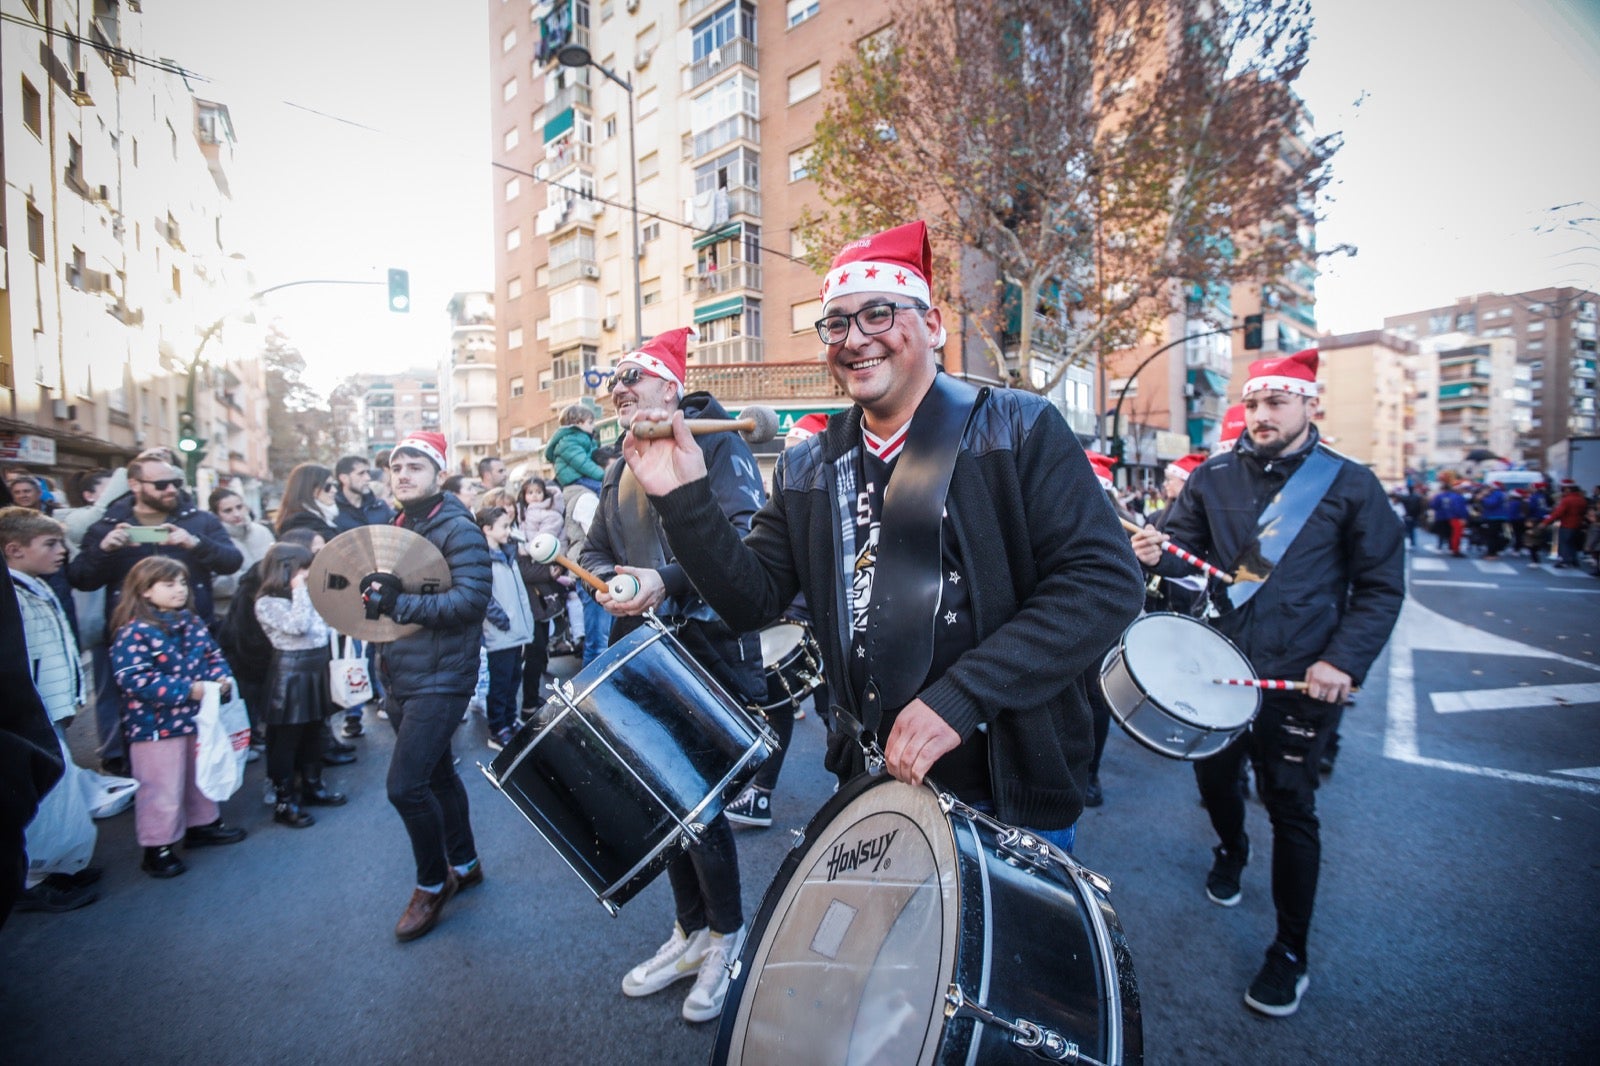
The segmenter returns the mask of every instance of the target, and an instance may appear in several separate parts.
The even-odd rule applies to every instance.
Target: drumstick
[[[691,434],[696,436],[723,431],[740,431],[748,443],[762,443],[773,440],[777,436],[778,424],[777,414],[772,408],[756,405],[745,407],[739,419],[686,419],[685,423]],[[670,421],[654,422],[636,422],[631,429],[637,438],[648,440],[665,439],[674,435]]]
[[[529,553],[536,563],[560,565],[570,571],[597,592],[609,592],[615,599],[628,600],[637,594],[640,586],[638,580],[633,575],[617,574],[609,585],[585,568],[559,553],[559,541],[552,534],[545,533],[537,535],[529,545]]]
[[[1214,678],[1213,683],[1217,684],[1260,688],[1265,690],[1286,691],[1304,691],[1308,689],[1308,684],[1303,681],[1272,679],[1238,678],[1230,679]],[[1353,686],[1349,691],[1353,693],[1360,691],[1359,687]]]
[[[1235,583],[1232,576],[1172,543],[1169,539],[1164,539],[1161,545],[1162,549],[1172,554],[1183,561],[1226,584]],[[1141,527],[1126,519],[1120,519],[1123,526],[1129,533],[1137,533],[1148,527]]]

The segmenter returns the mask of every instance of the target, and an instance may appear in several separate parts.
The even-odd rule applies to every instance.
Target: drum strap
[[[1225,586],[1228,603],[1237,610],[1251,599],[1265,584],[1334,482],[1342,466],[1341,462],[1318,445],[1312,448],[1302,463],[1259,517],[1256,542],[1243,552],[1235,564],[1235,583]]]
[[[879,548],[869,610],[867,641],[870,671],[864,717],[867,727],[876,731],[884,707],[899,708],[912,700],[924,682],[932,661],[936,615],[942,588],[942,521],[955,462],[973,412],[987,393],[940,371],[912,418],[904,447],[884,495]]]

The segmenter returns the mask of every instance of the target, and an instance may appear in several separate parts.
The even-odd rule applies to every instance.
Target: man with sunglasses
[[[676,413],[643,412],[637,418],[674,422],[672,441],[624,437],[624,458],[650,494],[676,558],[713,608],[737,630],[753,630],[773,621],[800,591],[811,609],[841,729],[830,735],[828,764],[843,780],[863,771],[868,743],[880,744],[889,773],[911,784],[931,778],[955,796],[1070,848],[1094,745],[1086,675],[1141,609],[1144,581],[1125,537],[1074,434],[1047,399],[1021,390],[977,390],[940,372],[937,351],[946,341],[941,314],[930,302],[931,255],[924,223],[915,222],[851,243],[836,257],[823,285],[824,317],[816,323],[830,372],[856,406],[831,418],[825,430],[783,454],[774,473],[773,493],[742,542],[713,519],[713,503],[694,440]]]

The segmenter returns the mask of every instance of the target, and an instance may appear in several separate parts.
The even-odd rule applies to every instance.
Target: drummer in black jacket
[[[581,552],[580,563],[605,578],[620,572],[636,576],[640,588],[625,600],[601,592],[597,601],[616,619],[610,636],[613,644],[643,623],[646,610],[678,625],[674,635],[687,651],[737,698],[752,706],[761,702],[766,689],[759,637],[753,634],[737,635],[701,600],[663,534],[643,489],[623,463],[612,463],[602,483],[598,510]],[[720,813],[706,825],[699,841],[676,857],[667,868],[677,913],[674,931],[653,957],[630,970],[622,982],[628,996],[647,996],[691,975],[696,979],[681,1009],[687,1021],[704,1022],[719,1016],[729,983],[728,966],[738,954],[745,933],[736,845],[726,814]],[[659,335],[620,361],[611,391],[621,425],[629,427],[639,409],[679,409],[688,417],[726,419],[728,414],[708,392],[684,393],[687,340],[694,330],[682,327]],[[749,445],[735,432],[718,432],[697,437],[720,513],[707,522],[744,534],[766,495]]]
[[[1235,583],[1215,596],[1221,613],[1211,624],[1239,646],[1261,678],[1304,681],[1305,691],[1265,692],[1261,711],[1248,731],[1222,752],[1195,765],[1201,796],[1220,840],[1205,888],[1211,901],[1231,907],[1240,899],[1239,877],[1250,856],[1238,779],[1240,761],[1248,754],[1256,767],[1260,795],[1272,821],[1274,839],[1272,878],[1278,933],[1244,1001],[1258,1012],[1278,1017],[1294,1013],[1307,982],[1307,940],[1320,866],[1320,838],[1315,803],[1319,761],[1341,705],[1381,652],[1397,619],[1404,595],[1402,528],[1374,474],[1321,444],[1313,420],[1318,410],[1315,349],[1252,363],[1244,389],[1247,429],[1233,452],[1214,456],[1192,473],[1164,528],[1173,541],[1235,575]],[[1187,566],[1160,551],[1161,533],[1145,529],[1132,538],[1139,561],[1159,574],[1178,576]]]
[[[488,543],[461,501],[441,489],[441,473],[447,464],[443,434],[414,430],[393,449],[390,466],[396,500],[403,507],[394,524],[419,534],[439,549],[450,571],[449,589],[436,593],[402,592],[400,576],[378,572],[361,581],[368,612],[423,628],[383,646],[379,658],[386,710],[396,738],[387,780],[388,798],[400,815],[410,838],[417,870],[417,885],[395,931],[401,941],[416,939],[433,929],[443,905],[455,892],[480,884],[484,879],[469,818],[468,796],[454,766],[450,742],[476,686],[481,631],[491,594],[492,578]]]

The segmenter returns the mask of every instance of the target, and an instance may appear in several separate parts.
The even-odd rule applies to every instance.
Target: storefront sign
[[[56,441],[52,438],[29,434],[0,434],[0,461],[49,466],[55,465],[57,460]]]

